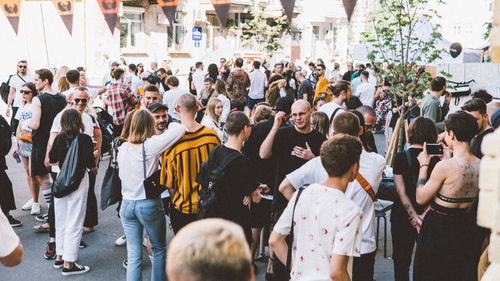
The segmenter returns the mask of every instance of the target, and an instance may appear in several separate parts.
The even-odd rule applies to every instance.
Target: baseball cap
[[[498,129],[496,128],[500,127],[500,108],[499,107],[491,116],[491,120],[492,126],[494,129]]]
[[[111,65],[111,67],[118,66],[119,66],[119,63],[115,61],[116,62],[112,62]]]
[[[133,64],[129,64],[128,67],[130,70],[134,71],[138,68],[137,67],[136,65],[132,63]]]
[[[281,97],[276,101],[275,106],[273,109],[273,110],[278,111],[282,111],[286,113],[288,116],[291,112],[291,107],[294,101],[294,100],[288,97]]]
[[[150,112],[154,112],[158,110],[158,109],[162,109],[166,111],[169,109],[163,104],[158,102],[151,104],[148,109],[149,109]]]

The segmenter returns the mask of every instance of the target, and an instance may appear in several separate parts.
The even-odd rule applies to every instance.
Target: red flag
[[[211,1],[213,5],[217,16],[222,27],[226,27],[226,23],[227,17],[231,2],[231,0],[211,0]]]
[[[72,32],[73,22],[73,18],[74,0],[52,0],[53,3],[67,29],[71,36]]]
[[[357,0],[343,0],[343,3],[347,16],[349,22],[350,20],[354,10],[355,5]]]
[[[116,25],[117,17],[121,0],[97,0],[105,19],[109,27],[112,34],[114,34],[114,30]]]
[[[178,4],[178,0],[157,0],[157,1],[159,5],[162,9],[165,15],[169,21],[171,27],[172,25],[173,27],[173,23],[175,16],[176,8]]]
[[[18,32],[19,23],[20,11],[20,4],[21,0],[0,0],[0,4],[7,18],[10,23],[16,34],[17,36]]]
[[[281,0],[281,3],[285,12],[286,15],[289,22],[290,23],[291,23],[293,15],[294,6],[295,4],[295,0]]]

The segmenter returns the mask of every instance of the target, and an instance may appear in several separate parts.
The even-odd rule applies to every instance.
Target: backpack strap
[[[244,156],[239,152],[234,152],[225,157],[221,164],[219,165],[222,170],[224,170],[228,164],[229,164],[236,159],[242,156]],[[222,146],[218,146],[213,150],[218,149]]]
[[[16,74],[25,84],[26,82],[19,74]],[[9,79],[10,79],[10,78],[9,77]]]
[[[302,187],[300,188],[299,188],[296,199],[294,203],[294,205],[292,213],[291,226],[290,235],[292,239],[291,240],[291,245],[289,245],[287,255],[286,268],[289,273],[291,269],[291,264],[292,248],[293,244],[294,228],[294,216],[296,207],[302,192],[305,189]]]
[[[356,177],[356,179],[371,198],[373,200],[375,200],[375,193],[371,186],[363,176],[359,173],[358,173]]]
[[[331,127],[331,125],[337,112],[341,109],[343,108],[339,107],[335,109],[331,115],[330,118],[329,123]]]

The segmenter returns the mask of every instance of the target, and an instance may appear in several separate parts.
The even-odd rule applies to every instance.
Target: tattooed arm
[[[433,170],[431,176],[427,181],[427,176],[428,166],[421,166],[417,183],[416,198],[417,203],[421,205],[428,203],[441,188],[443,183],[446,178],[447,171],[445,161],[440,161],[442,162],[437,163]]]

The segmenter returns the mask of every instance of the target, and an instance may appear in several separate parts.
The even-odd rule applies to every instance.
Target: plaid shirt
[[[123,125],[127,114],[135,108],[135,104],[139,103],[139,98],[133,93],[130,87],[124,84],[118,83],[111,83],[108,87],[108,99],[111,104],[111,107],[113,119],[113,123],[117,125]]]

